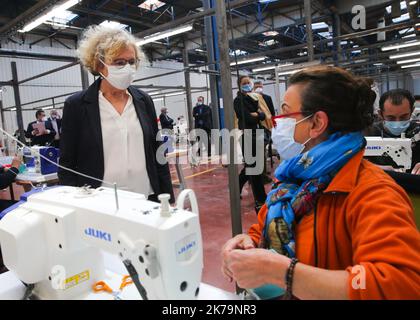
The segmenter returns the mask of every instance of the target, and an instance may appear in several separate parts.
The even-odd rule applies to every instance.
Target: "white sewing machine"
[[[34,284],[34,294],[42,299],[79,299],[92,292],[92,285],[105,277],[104,263],[101,250],[117,255],[122,260],[143,298],[154,299],[194,299],[198,294],[202,273],[203,264],[202,243],[196,198],[192,190],[185,190],[179,195],[175,209],[169,206],[169,194],[160,195],[161,204],[146,200],[143,195],[124,191],[118,191],[119,208],[117,211],[114,190],[107,188],[92,189],[61,186],[35,192],[29,195],[0,220],[0,240],[4,263],[25,284]],[[184,210],[184,202],[188,196],[193,212]]]
[[[364,155],[367,157],[375,156],[384,157],[390,157],[396,164],[400,168],[406,170],[410,170],[412,165],[412,140],[407,138],[384,138],[374,136],[376,137],[365,137],[367,142]]]

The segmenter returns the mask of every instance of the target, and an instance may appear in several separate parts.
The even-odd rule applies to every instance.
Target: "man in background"
[[[195,120],[195,129],[201,129],[205,131],[207,135],[207,150],[208,156],[211,156],[211,140],[212,118],[212,113],[211,109],[208,105],[204,104],[204,96],[199,96],[197,100],[197,104],[193,109],[193,116]],[[202,147],[204,142],[200,142],[200,147],[199,151],[201,152]]]
[[[271,135],[271,131],[264,128],[264,160],[265,158],[264,165],[264,175],[263,177],[264,183],[271,183],[272,181],[270,177],[269,176],[270,172],[267,169],[267,155],[271,156],[272,156]],[[273,118],[275,115],[275,110],[273,102],[271,96],[268,95],[264,93],[264,85],[262,81],[257,79],[254,83],[254,92],[260,94],[265,102]],[[268,155],[267,154],[267,145],[268,147]]]
[[[39,146],[44,146],[49,145],[53,142],[56,132],[52,126],[50,121],[46,120],[45,112],[42,110],[36,110],[36,121],[31,122],[28,126],[25,134],[26,138],[30,139],[32,146],[38,145]]]
[[[264,100],[266,103],[273,117],[275,116],[275,110],[273,102],[271,96],[268,95],[264,93],[264,86],[262,81],[260,80],[256,80],[254,83],[254,92],[261,94],[263,96]]]
[[[375,123],[365,134],[367,136],[381,136],[385,138],[400,138],[402,133],[404,133],[406,138],[409,138],[413,140],[412,149],[412,174],[420,175],[420,121],[412,120],[412,116],[414,109],[415,99],[408,90],[400,89],[394,89],[383,94],[380,99],[379,104],[379,111],[380,121]],[[381,166],[387,170],[392,170],[389,163],[382,157],[369,157],[369,160],[374,163]]]
[[[48,120],[51,124],[53,128],[56,133],[52,142],[51,145],[56,148],[59,148],[60,144],[61,124],[61,120],[60,116],[57,111],[58,110],[53,109],[50,113],[50,117]]]
[[[159,117],[162,129],[168,129],[173,130],[174,122],[174,120],[168,116],[168,110],[166,107],[162,107],[161,109],[161,113]]]

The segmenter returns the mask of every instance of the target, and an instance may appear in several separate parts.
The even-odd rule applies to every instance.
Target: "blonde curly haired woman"
[[[163,165],[157,162],[156,155],[160,143],[156,138],[158,132],[156,111],[152,100],[148,94],[131,86],[140,64],[141,52],[134,37],[128,31],[98,26],[92,26],[86,30],[79,44],[78,52],[81,64],[95,76],[100,76],[88,89],[70,96],[65,102],[62,123],[61,148],[60,164],[71,169],[104,181],[116,182],[120,189],[141,193],[155,201],[160,193],[169,193],[173,197],[173,193],[168,165]],[[78,186],[89,185],[93,187],[101,187],[101,182],[81,176],[65,170],[59,170],[60,184]]]

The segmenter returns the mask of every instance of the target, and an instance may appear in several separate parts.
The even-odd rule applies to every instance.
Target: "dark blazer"
[[[238,92],[237,96],[234,100],[234,107],[235,113],[238,119],[238,126],[240,130],[247,129],[258,129],[260,121],[265,119],[265,114],[258,111],[258,101],[253,100],[252,98],[245,94]],[[255,112],[258,113],[259,117],[254,117],[250,114]]]
[[[173,129],[174,120],[168,116],[162,113],[161,113],[159,117],[159,118],[161,125],[162,129]]]
[[[56,119],[58,129],[59,133],[60,135],[61,133],[61,125],[62,119],[60,118],[58,119]],[[52,121],[54,121],[50,118],[48,118],[48,122],[49,120],[52,126]]]
[[[263,98],[267,105],[272,116],[275,116],[275,111],[273,103],[271,96],[270,96],[266,94],[262,93]]]
[[[19,169],[12,167],[10,168],[6,171],[4,167],[0,166],[0,189],[4,189],[8,187],[14,182],[16,177],[19,172]]]
[[[204,105],[198,105],[193,108],[193,116],[195,119],[195,128],[200,128],[205,130],[209,130],[212,129],[212,113],[211,108],[207,105],[202,104]]]
[[[38,136],[34,136],[33,137],[32,132],[34,129],[33,125],[38,122],[36,121],[30,122],[25,133],[26,138],[30,138],[31,140],[31,145],[35,145],[44,146],[51,143],[54,139],[54,137],[56,133],[52,126],[51,122],[47,120],[46,122],[45,120],[45,128],[51,131],[49,132],[51,133]]]
[[[102,180],[104,176],[104,155],[98,97],[101,79],[97,79],[87,90],[76,93],[65,100],[62,121],[62,129],[60,145],[60,165]],[[149,198],[156,201],[158,194],[169,193],[173,202],[174,197],[168,164],[160,165],[156,159],[157,150],[162,142],[156,140],[158,129],[156,118],[157,118],[153,102],[148,94],[131,86],[127,89],[133,98],[133,102],[143,133],[145,157],[148,176],[155,195]],[[101,186],[100,182],[74,174],[59,168],[58,175],[60,184],[75,186],[89,185],[95,188]]]

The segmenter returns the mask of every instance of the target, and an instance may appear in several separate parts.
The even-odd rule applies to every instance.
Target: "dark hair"
[[[39,118],[37,117],[43,113],[45,113],[44,110],[40,109],[41,110],[37,110],[36,113],[36,118]]]
[[[398,106],[402,104],[404,99],[407,99],[409,102],[411,110],[415,109],[414,108],[415,99],[411,93],[410,91],[403,89],[395,89],[387,92],[383,94],[380,98],[379,104],[381,112],[382,111],[384,111],[384,105],[387,100],[390,99],[392,104]]]
[[[247,75],[242,75],[240,76],[239,76],[237,84],[238,84],[238,88],[240,92],[241,89],[241,83],[244,78],[251,78]]]
[[[373,83],[373,79],[357,77],[345,70],[340,68],[328,66],[317,66],[302,70],[292,75],[289,81],[289,85],[299,84],[303,84],[304,88],[301,95],[302,105],[302,112],[307,116],[313,114],[318,111],[324,111],[327,115],[329,119],[329,126],[328,131],[331,133],[338,132],[347,132],[362,131],[371,125],[374,119],[373,114],[373,105],[376,98],[376,94],[371,88]]]
[[[414,95],[414,97],[416,101],[419,100],[420,100],[420,95]]]

